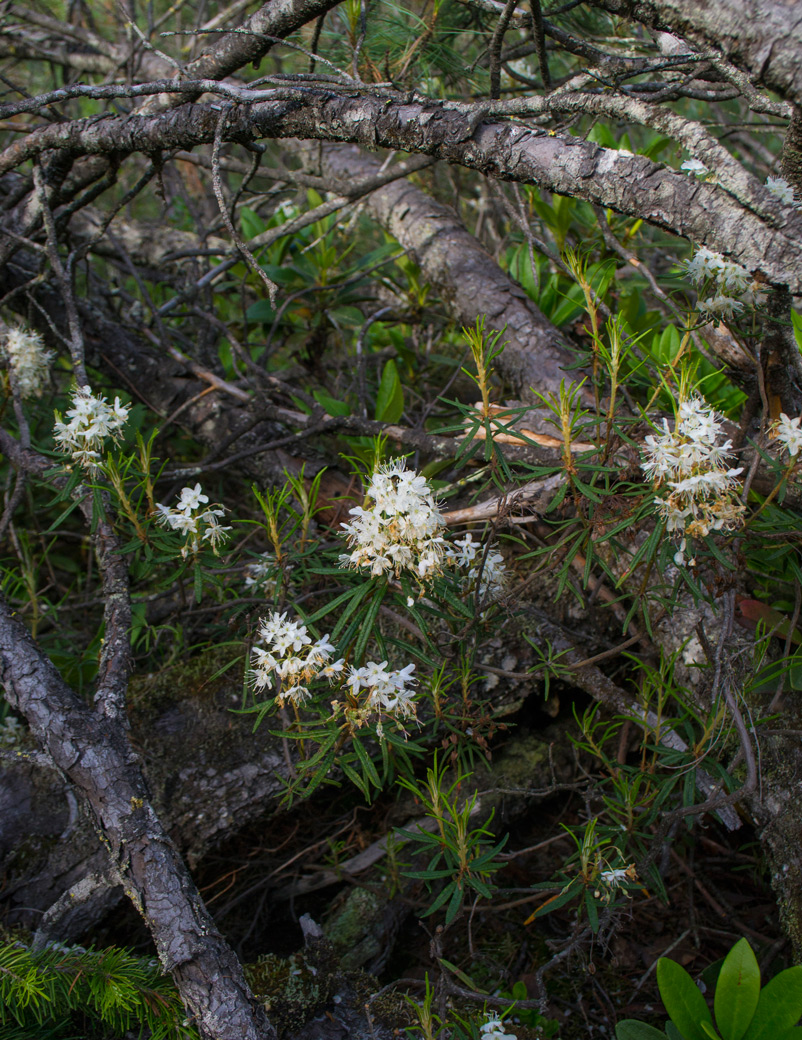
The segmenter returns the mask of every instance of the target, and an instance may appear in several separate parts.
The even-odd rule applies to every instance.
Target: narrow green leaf
[[[383,422],[394,423],[401,418],[404,406],[404,398],[403,389],[395,361],[391,359],[386,362],[384,367],[376,401],[376,419]]]
[[[364,775],[376,789],[381,789],[381,782],[375,766],[357,734],[354,738],[353,744],[353,748],[362,766]]]
[[[760,970],[754,954],[747,940],[743,937],[732,948],[726,958],[719,974],[715,992],[714,1007],[716,1024],[724,1040],[741,1040],[755,1014],[760,994]]]
[[[440,958],[440,963],[451,973],[460,980],[463,984],[473,991],[481,993],[487,992],[480,988],[474,980],[455,965],[444,958]]]
[[[353,659],[357,665],[361,661],[368,642],[371,637],[379,610],[387,591],[386,585],[376,591],[375,595],[367,610],[354,648]]]
[[[598,910],[593,892],[589,889],[585,889],[585,905],[588,916],[589,924],[594,935],[598,932],[599,925]]]
[[[657,977],[661,998],[672,1021],[686,1040],[709,1040],[708,1035],[701,1025],[704,1020],[712,1026],[712,1017],[703,996],[688,973],[678,963],[666,958],[658,960]]]

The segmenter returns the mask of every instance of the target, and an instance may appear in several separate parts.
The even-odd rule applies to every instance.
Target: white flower
[[[792,458],[796,457],[802,447],[802,431],[800,431],[800,417],[791,420],[785,413],[781,413],[780,417],[777,421],[775,431],[777,438]]]
[[[685,263],[686,272],[693,283],[700,284],[712,277],[716,277],[725,269],[727,262],[721,254],[702,246],[697,250],[692,259]]]
[[[104,397],[93,395],[89,386],[83,386],[73,391],[72,406],[66,413],[69,423],[62,422],[58,413],[54,428],[54,438],[62,451],[71,453],[74,460],[92,470],[100,460],[104,440],[109,436],[116,440],[120,437],[122,428],[127,420],[129,408],[121,404],[119,397],[115,398],[113,406],[109,405]]]
[[[0,351],[7,360],[15,378],[17,387],[22,398],[36,397],[41,396],[50,368],[50,363],[55,356],[53,352],[45,348],[42,338],[36,331],[13,327],[8,330],[5,341]]]
[[[734,262],[727,262],[723,270],[719,276],[719,283],[722,289],[727,293],[731,295],[735,293],[739,295],[743,294],[746,290],[751,281],[751,274],[741,265]]]
[[[486,553],[483,544],[474,541],[470,531],[460,540],[456,540],[446,550],[446,557],[460,567],[467,571],[466,582],[468,586],[475,584],[481,570],[479,593],[481,599],[488,595],[495,600],[503,594],[506,581],[506,571],[503,557],[499,552],[492,550]]]
[[[794,194],[794,188],[788,181],[781,177],[775,177],[769,176],[766,181],[766,186],[771,193],[781,202],[787,205],[794,205],[795,201]]]
[[[664,419],[662,434],[645,437],[643,468],[660,494],[654,500],[659,514],[665,522],[667,533],[681,535],[681,545],[673,560],[679,566],[685,562],[685,537],[704,537],[712,531],[732,529],[741,523],[744,508],[736,496],[742,468],[729,468],[732,445],[730,440],[720,441],[723,428],[721,419],[700,397],[693,395],[679,403],[674,431],[670,430],[668,422]]]
[[[411,664],[400,670],[389,670],[387,660],[380,663],[369,662],[362,668],[350,667],[347,683],[350,687],[352,696],[357,698],[361,689],[368,690],[365,704],[369,709],[400,717],[415,717],[416,711],[413,701],[414,692],[411,688],[415,681],[413,674],[416,665]]]
[[[244,583],[246,587],[256,590],[263,586],[265,592],[271,593],[275,588],[275,583],[277,571],[275,556],[270,553],[266,552],[261,554],[245,567],[245,578]]]
[[[621,883],[629,877],[629,870],[626,868],[617,868],[615,869],[610,869],[601,872],[600,879],[607,887],[614,888],[620,887]]]
[[[312,696],[309,686],[320,678],[334,679],[344,670],[344,660],[331,663],[330,657],[335,648],[326,634],[313,643],[306,626],[298,620],[289,620],[287,611],[281,614],[274,611],[260,621],[258,637],[267,647],[255,647],[252,654],[249,678],[257,689],[273,688],[276,679],[280,680],[276,696],[279,705],[289,700],[298,706]]]
[[[755,307],[762,306],[767,302],[768,295],[762,282],[755,279],[751,281],[741,297],[745,304]]]
[[[481,1027],[481,1040],[518,1040],[515,1034],[505,1032],[505,1025],[499,1017],[491,1016]]]
[[[209,497],[202,493],[201,485],[197,482],[194,488],[184,487],[182,490],[177,507],[178,511],[191,512],[198,509],[201,504],[205,504],[209,502]]]
[[[705,313],[730,318],[735,317],[738,313],[744,309],[744,304],[740,301],[724,294],[721,294],[698,302],[698,309],[701,313]]]
[[[432,490],[423,476],[405,468],[403,460],[395,460],[374,472],[366,492],[366,498],[371,504],[369,508],[357,507],[350,510],[353,522],[341,525],[352,551],[340,556],[340,565],[370,570],[372,576],[394,573],[397,578],[403,571],[409,571],[422,581],[440,572],[444,555],[443,531],[444,523],[435,503]]]
[[[708,172],[708,168],[700,161],[696,159],[690,159],[682,162],[680,169],[697,176],[702,176]]]
[[[183,487],[175,507],[168,507],[160,503],[156,504],[158,522],[178,532],[185,537],[186,541],[181,551],[181,556],[186,557],[190,552],[197,553],[204,542],[208,542],[216,555],[219,546],[227,539],[232,528],[220,524],[218,518],[225,515],[224,507],[217,504],[208,507],[209,498],[202,491],[200,483],[193,488]]]

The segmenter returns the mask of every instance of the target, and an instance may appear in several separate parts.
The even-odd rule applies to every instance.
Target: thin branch
[[[239,234],[233,223],[227,207],[223,192],[219,166],[219,158],[223,132],[229,110],[226,106],[220,113],[214,139],[212,157],[212,168],[213,190],[218,203],[221,215],[237,247],[242,254],[251,270],[260,278],[267,288],[271,304],[275,305],[278,285],[269,278]]]
[[[63,297],[70,335],[70,350],[75,376],[79,386],[88,386],[89,382],[86,371],[83,335],[72,288],[70,276],[63,266],[59,255],[55,224],[49,202],[42,168],[37,162],[33,169],[33,176],[36,193],[46,231],[46,240],[48,257]]]

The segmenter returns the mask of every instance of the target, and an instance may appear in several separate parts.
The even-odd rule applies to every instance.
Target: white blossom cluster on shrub
[[[397,577],[404,571],[410,571],[420,581],[441,573],[445,564],[453,564],[465,570],[467,588],[480,581],[479,595],[496,598],[502,594],[505,582],[504,560],[499,552],[492,550],[485,555],[484,545],[474,541],[470,532],[449,546],[444,539],[445,524],[435,502],[434,493],[424,476],[405,468],[404,460],[395,460],[378,468],[367,489],[368,508],[359,507],[349,510],[355,521],[342,525],[352,551],[339,557],[341,564],[351,567],[369,569],[372,575],[393,574]]]
[[[262,645],[253,649],[250,676],[256,690],[274,690],[277,702],[282,706],[286,700],[298,706],[311,697],[310,687],[315,681],[327,680],[349,691],[352,703],[362,715],[384,714],[399,718],[415,717],[413,664],[397,670],[388,668],[388,662],[368,662],[362,667],[346,666],[344,659],[332,661],[332,653],[336,651],[327,634],[314,642],[306,626],[299,621],[288,619],[288,613],[272,612],[260,622],[258,637]],[[336,716],[345,706],[335,700],[331,706]]]
[[[802,432],[800,428],[800,417],[791,420],[786,413],[782,413],[774,426],[774,433],[781,445],[788,453],[791,458],[796,458],[802,448]]]
[[[340,556],[340,563],[350,567],[370,569],[371,575],[393,574],[398,578],[403,571],[411,571],[418,580],[425,580],[441,572],[445,550],[443,537],[444,521],[435,503],[433,493],[425,477],[405,468],[403,460],[394,460],[381,466],[372,476],[366,495],[370,503],[369,508],[355,507],[348,512],[355,518],[351,523],[342,525],[352,552]]]
[[[475,585],[478,577],[479,581],[479,595],[482,600],[487,596],[493,599],[499,598],[504,592],[506,580],[506,572],[503,556],[497,551],[491,549],[484,557],[484,546],[479,542],[474,542],[472,535],[469,531],[463,539],[454,541],[446,550],[447,558],[466,571],[466,583],[469,588]]]
[[[659,497],[654,498],[660,514],[665,519],[667,531],[681,535],[680,548],[674,559],[679,564],[683,563],[687,537],[703,537],[712,531],[733,529],[741,523],[744,508],[736,496],[741,468],[729,468],[732,444],[730,440],[718,443],[722,432],[721,420],[707,403],[695,394],[680,403],[673,432],[664,418],[662,435],[645,437],[645,460],[641,464],[643,470],[652,480]]]
[[[8,362],[21,397],[26,398],[40,396],[46,383],[54,353],[44,347],[43,339],[36,331],[13,327],[8,330],[3,344],[0,350]]]
[[[700,312],[723,318],[734,318],[743,311],[746,306],[760,306],[766,302],[767,296],[762,284],[752,276],[746,268],[739,264],[728,260],[721,254],[702,246],[697,250],[692,259],[685,263],[686,273],[693,283],[710,291],[711,295],[699,300],[697,307]]]
[[[480,1028],[481,1040],[518,1040],[515,1034],[505,1032],[506,1023],[496,1016],[491,1016],[487,1020]]]
[[[91,471],[95,470],[102,457],[102,449],[107,436],[117,440],[128,417],[129,407],[122,405],[119,397],[115,397],[113,405],[109,405],[104,396],[94,396],[89,386],[82,386],[73,391],[72,406],[65,414],[69,422],[63,422],[58,412],[54,428],[54,439],[61,450],[72,455],[73,460]]]
[[[190,551],[196,553],[204,542],[208,542],[216,554],[219,544],[226,540],[231,529],[220,524],[218,518],[225,516],[225,509],[221,504],[208,505],[210,499],[202,491],[200,483],[196,483],[195,488],[183,487],[177,504],[173,507],[168,507],[160,503],[156,505],[159,522],[183,535],[187,539],[181,551],[182,556],[186,557]]]
[[[781,202],[786,205],[800,207],[800,203],[795,198],[794,187],[785,179],[781,177],[775,177],[769,176],[766,181],[766,185],[769,191]]]
[[[415,680],[413,676],[415,665],[411,664],[400,670],[387,669],[388,662],[384,661],[380,663],[369,662],[362,668],[350,667],[347,682],[353,696],[358,697],[361,690],[366,690],[365,706],[374,711],[379,711],[399,717],[414,717],[416,712],[413,700],[414,692],[411,687]]]
[[[768,176],[765,183],[769,192],[785,205],[800,207],[800,203],[796,200],[794,188],[787,180],[781,177]],[[698,159],[692,158],[683,162],[680,167],[682,171],[700,178],[707,176],[710,172],[707,166]]]
[[[282,706],[287,699],[298,706],[311,696],[309,687],[314,681],[324,678],[334,680],[342,674],[345,666],[343,660],[331,662],[331,653],[336,649],[325,635],[313,643],[306,626],[298,621],[288,620],[287,612],[280,614],[274,611],[260,621],[258,636],[264,647],[255,647],[252,653],[251,678],[257,690],[275,689],[277,702]]]

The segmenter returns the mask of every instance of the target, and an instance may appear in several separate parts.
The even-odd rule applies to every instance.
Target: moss
[[[262,1002],[280,1037],[296,1031],[328,1006],[333,1006],[340,1002],[342,991],[348,992],[349,1001],[359,1007],[364,1006],[379,986],[376,979],[361,971],[342,971],[334,947],[325,939],[287,958],[282,958],[272,954],[263,955],[257,962],[245,965],[246,977],[257,999]]]
[[[130,681],[128,696],[129,713],[134,717],[152,716],[166,710],[179,699],[191,699],[201,702],[214,703],[222,687],[239,686],[242,676],[242,663],[231,664],[235,654],[231,647],[210,649],[194,657],[184,659],[155,673],[133,676]],[[230,665],[222,674],[217,675],[226,665]]]
[[[381,924],[382,912],[387,901],[375,893],[362,888],[354,888],[348,892],[345,899],[329,918],[325,926],[326,934],[336,950],[340,955],[343,968],[347,970],[356,969],[378,957],[382,947],[382,939],[375,926],[377,921]]]

